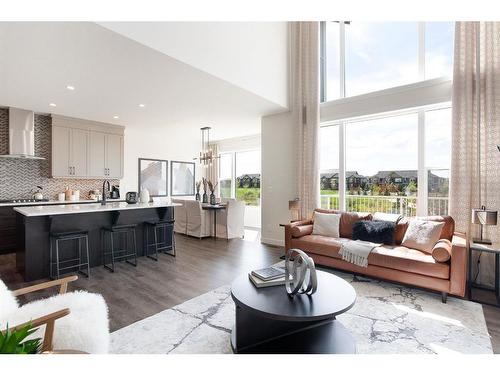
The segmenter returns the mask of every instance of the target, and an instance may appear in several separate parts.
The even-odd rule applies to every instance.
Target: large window
[[[413,22],[376,23],[327,22],[322,24],[322,115],[322,125],[320,133],[320,182],[322,207],[357,211],[399,213],[406,215],[447,215],[451,154],[451,114],[450,103],[454,24],[445,22],[417,23]]]
[[[367,93],[438,77],[451,76],[452,68],[454,23],[450,22],[382,22],[369,23],[363,22],[325,22],[322,27],[322,38],[325,42],[322,50],[323,76],[323,102]]]

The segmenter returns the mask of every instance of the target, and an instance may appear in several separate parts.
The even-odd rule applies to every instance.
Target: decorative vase
[[[202,203],[208,203],[208,197],[205,191],[202,197]]]
[[[212,193],[210,195],[210,203],[211,205],[215,205],[216,203],[215,195],[216,194]]]
[[[200,201],[200,195],[198,191],[195,196],[195,199],[198,201]]]

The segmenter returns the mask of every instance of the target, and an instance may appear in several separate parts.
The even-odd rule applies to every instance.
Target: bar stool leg
[[[54,279],[53,272],[53,240],[51,236],[49,236],[49,275],[51,279]]]
[[[77,242],[78,240],[78,257],[79,261],[78,272],[82,273],[81,268],[82,261],[81,244],[81,237],[78,237]]]
[[[110,243],[111,247],[110,251],[111,257],[111,262],[112,266],[111,267],[109,266],[105,263],[105,258],[103,264],[105,268],[112,272],[115,272],[114,255],[114,250],[113,252],[114,245],[113,236],[113,232],[109,231],[110,237]],[[103,230],[103,234],[102,236],[103,240],[103,244],[105,244],[105,235],[107,231]],[[104,247],[103,246],[104,251],[103,252],[103,256],[105,257],[106,252]]]
[[[136,234],[135,227],[132,231],[133,237],[134,253],[134,257],[135,263],[132,265],[137,266],[137,247],[136,238]]]
[[[59,261],[59,239],[56,239],[55,243],[56,253],[56,276],[58,280],[60,278]]]
[[[87,271],[87,278],[90,278],[90,267],[89,250],[89,243],[88,234],[85,238],[86,248],[86,253]]]

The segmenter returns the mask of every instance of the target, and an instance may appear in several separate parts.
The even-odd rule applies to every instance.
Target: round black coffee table
[[[341,278],[326,272],[317,270],[318,284],[318,291],[313,296],[301,295],[290,298],[286,293],[284,286],[276,286],[257,289],[246,274],[239,277],[233,282],[231,289],[231,295],[236,305],[236,320],[231,337],[232,350],[236,353],[327,353],[354,354],[356,350],[354,339],[347,329],[334,318],[347,311],[354,305],[356,298],[356,292],[350,284]]]

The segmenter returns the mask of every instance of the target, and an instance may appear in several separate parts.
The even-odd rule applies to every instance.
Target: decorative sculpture
[[[311,295],[315,293],[317,289],[317,279],[315,267],[313,259],[299,249],[291,249],[286,253],[285,262],[285,287],[289,297],[294,297],[297,293]],[[293,264],[289,264],[292,260]]]

